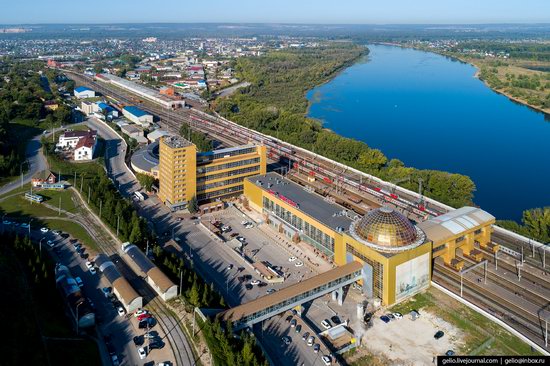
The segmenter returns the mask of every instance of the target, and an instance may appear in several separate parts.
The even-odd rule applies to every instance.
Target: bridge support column
[[[340,288],[332,292],[332,300],[338,302],[338,305],[342,306],[343,305],[344,291],[343,287],[340,287]]]

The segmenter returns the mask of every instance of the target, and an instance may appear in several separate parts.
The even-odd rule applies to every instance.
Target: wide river
[[[390,158],[398,158],[408,166],[459,173],[471,176],[477,187],[473,202],[500,219],[521,219],[522,210],[550,205],[550,124],[545,116],[494,92],[474,76],[476,71],[475,67],[432,53],[381,45],[370,45],[369,57],[345,70],[331,81],[309,92],[308,97],[312,103],[308,116],[323,120],[325,126],[342,135],[360,140],[382,151]]]

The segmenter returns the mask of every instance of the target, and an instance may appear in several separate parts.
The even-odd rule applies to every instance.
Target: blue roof
[[[123,108],[123,109],[135,116],[137,117],[141,117],[147,115],[148,115],[148,113],[134,106],[127,106]]]
[[[91,89],[87,87],[82,86],[75,88],[74,91],[77,92],[91,91],[93,89]]]

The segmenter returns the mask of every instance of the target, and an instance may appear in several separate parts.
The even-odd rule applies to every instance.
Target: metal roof
[[[331,270],[322,273],[282,289],[272,294],[265,295],[249,302],[230,309],[220,314],[222,320],[238,321],[244,317],[252,315],[260,311],[275,305],[284,303],[287,300],[299,295],[315,289],[321,286],[361,270],[363,266],[361,263],[354,261],[343,266],[337,267]]]
[[[132,165],[144,171],[151,171],[155,167],[159,165],[159,144],[158,140],[140,149],[133,154],[131,158]]]
[[[132,244],[124,245],[123,243],[123,250],[133,261],[140,269],[142,272],[146,273],[153,268],[156,267],[146,256],[138,247]]]
[[[95,257],[94,262],[99,268],[102,273],[116,290],[122,298],[125,304],[129,304],[136,299],[140,297],[138,294],[128,282],[120,273],[113,262],[104,254],[100,254]]]
[[[349,211],[339,205],[326,201],[322,196],[305,190],[305,188],[275,173],[271,172],[263,176],[253,176],[246,179],[259,186],[271,196],[277,202],[282,198],[287,200],[291,200],[296,204],[295,208],[324,225],[336,231],[343,232],[348,230],[352,222],[352,217],[356,215],[353,211]]]
[[[81,87],[74,88],[74,91],[78,93],[86,91],[93,91],[93,90],[89,88],[84,86],[79,86]]]
[[[150,115],[150,114],[134,106],[126,106],[122,108],[129,113],[139,118],[140,117],[148,115]]]
[[[430,241],[435,243],[444,242],[450,238],[458,236],[462,234],[479,228],[483,226],[492,225],[495,221],[495,217],[480,208],[466,206],[447,213],[443,215],[432,218],[424,222],[418,224],[418,227],[424,231]]]

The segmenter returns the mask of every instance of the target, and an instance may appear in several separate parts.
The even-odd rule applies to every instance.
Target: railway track
[[[528,311],[521,306],[500,295],[493,292],[484,287],[476,281],[463,277],[463,298],[474,304],[497,317],[536,343],[544,348],[544,320],[542,314],[534,314]],[[460,275],[443,265],[434,265],[433,281],[452,291],[460,296]]]

